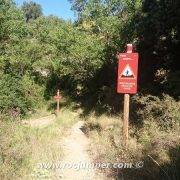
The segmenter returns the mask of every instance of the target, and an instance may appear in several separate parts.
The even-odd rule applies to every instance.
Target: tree
[[[69,1],[72,5],[72,10],[74,10],[77,14],[78,15],[78,19],[80,19],[80,17],[83,10],[84,12],[84,9],[87,3],[87,0],[69,0]]]
[[[141,55],[140,67],[141,71],[140,83],[142,87],[150,86],[149,90],[153,87],[153,91],[169,93],[177,98],[180,93],[180,83],[179,79],[180,75],[180,65],[179,61],[180,51],[179,52],[180,44],[180,23],[179,19],[180,15],[180,1],[178,0],[171,1],[165,0],[154,0],[150,1],[146,0],[143,1],[141,11],[138,12],[135,22],[138,39],[138,50]],[[154,81],[155,89],[152,84]]]
[[[28,2],[24,2],[22,6],[22,11],[23,9],[26,18],[26,22],[29,22],[29,20],[33,19],[33,20],[38,18],[39,17],[43,15],[42,10],[42,9],[41,5],[36,3],[32,1]]]
[[[16,7],[14,3],[10,0],[2,0],[0,3],[0,10],[1,14],[0,23],[0,113],[6,113],[12,115],[25,115],[28,111],[36,106],[37,108],[37,98],[41,98],[41,86],[37,85],[32,75],[33,73],[33,64],[35,60],[39,60],[39,50],[37,45],[27,36],[30,31],[27,27],[28,27],[30,23],[25,23],[25,19],[23,14],[21,10]]]

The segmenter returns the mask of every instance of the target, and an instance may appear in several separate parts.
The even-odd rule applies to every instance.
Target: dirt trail
[[[50,115],[48,116],[36,119],[34,119],[23,121],[23,124],[28,125],[32,127],[38,128],[36,127],[41,128],[42,128],[47,126],[53,123],[56,118],[56,116],[54,115]]]
[[[84,121],[78,121],[77,123],[73,125],[69,131],[68,135],[60,140],[60,143],[57,143],[62,147],[64,154],[64,158],[59,162],[62,166],[66,166],[64,168],[57,168],[53,174],[53,177],[56,177],[56,179],[71,180],[106,180],[105,176],[99,172],[98,173],[96,169],[91,168],[87,168],[88,165],[92,165],[92,163],[91,159],[88,154],[88,149],[90,141],[82,131],[81,129],[84,125]],[[53,115],[49,115],[51,116],[48,116],[32,120],[24,121],[23,124],[28,125],[32,127],[38,128],[42,128],[47,126],[53,123],[57,116]],[[69,165],[74,167],[68,168],[67,166],[70,166]],[[81,168],[77,167],[81,166]]]
[[[71,164],[71,165],[75,164],[77,165],[86,163],[86,165],[90,164],[92,163],[89,156],[87,152],[88,150],[89,140],[81,130],[84,124],[83,121],[80,121],[76,123],[71,129],[70,135],[64,139],[62,145],[65,153],[64,158],[62,164]],[[81,168],[78,170],[75,168],[66,168],[58,170],[57,171],[56,173],[61,174],[61,179],[70,180],[104,180],[105,178],[101,174],[96,172],[95,169],[91,168],[90,169],[86,168]]]

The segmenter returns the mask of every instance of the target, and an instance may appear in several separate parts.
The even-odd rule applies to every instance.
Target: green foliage
[[[158,0],[151,1],[145,0],[147,1],[143,1],[141,12],[137,13],[136,22],[137,23],[136,28],[138,36],[138,48],[141,54],[142,60],[140,63],[142,73],[141,78],[141,86],[145,86],[154,80],[158,86],[160,84],[159,91],[161,92],[165,91],[177,97],[179,94],[171,92],[176,88],[179,93],[179,84],[178,77],[175,78],[178,83],[173,85],[171,91],[170,88],[166,89],[168,83],[163,85],[160,83],[167,80],[169,75],[169,74],[179,73],[180,68],[179,59],[179,52],[178,50],[180,46],[180,41],[179,37],[180,29],[180,24],[178,20],[180,16],[179,12],[180,8],[180,3],[178,0],[172,1],[162,0],[156,1]],[[161,79],[157,80],[156,73],[159,69],[164,69],[168,73]],[[156,90],[158,87],[156,86]]]
[[[162,99],[156,96],[148,95],[146,96],[135,96],[133,99],[132,107],[133,111],[132,114],[132,118],[135,118],[134,121],[139,121],[139,122],[143,121],[143,123],[146,121],[154,121],[161,127],[159,128],[165,130],[174,128],[180,124],[180,105],[178,101],[177,103],[174,99],[167,95],[163,95]]]
[[[36,52],[33,45],[32,47],[33,42],[28,40],[28,30],[26,25],[24,19],[22,12],[17,8],[15,6],[11,1],[1,1],[1,15],[0,22],[1,20],[0,31],[0,43],[1,41],[0,47],[1,51],[0,56],[0,76],[1,74],[0,81],[0,111],[4,113],[8,113],[14,117],[18,116],[22,114],[24,115],[30,110],[38,105],[38,102],[42,101],[41,95],[43,86],[41,84],[41,87],[34,82],[34,79],[32,65],[36,60],[37,56],[35,53]],[[36,57],[32,56],[35,54]]]
[[[72,2],[72,11],[73,9],[76,13],[77,12],[78,17],[80,18],[81,13],[84,9],[85,6],[88,1],[86,0],[68,0],[71,4]]]
[[[7,47],[5,46],[11,42],[16,42],[18,39],[19,38],[24,36],[26,32],[25,29],[25,25],[23,20],[23,16],[22,12],[17,9],[14,4],[12,4],[10,0],[4,1],[5,0],[1,0],[0,3],[0,40],[1,44],[0,48],[3,48],[3,50]]]
[[[25,115],[26,113],[39,105],[39,102],[42,102],[42,98],[41,96],[42,92],[42,88],[35,84],[28,76],[18,77],[6,74],[1,76],[0,85],[0,110],[1,112],[10,114],[12,117],[16,117],[20,115]]]
[[[31,2],[25,2],[22,9],[28,14],[28,18],[34,19],[25,24],[25,18],[22,11],[15,6],[11,1],[1,1],[0,36],[0,74],[15,77],[20,77],[22,80],[24,76],[28,76],[30,82],[33,82],[34,86],[46,86],[45,96],[51,96],[58,87],[64,89],[75,96],[79,96],[91,94],[95,98],[94,102],[100,104],[104,103],[102,97],[106,96],[106,88],[112,94],[107,96],[114,98],[114,88],[116,85],[116,71],[117,63],[116,55],[117,51],[124,52],[124,45],[130,42],[134,42],[141,56],[140,65],[140,89],[146,88],[150,93],[156,89],[157,94],[168,93],[177,98],[179,93],[179,82],[178,77],[179,71],[177,64],[178,51],[172,50],[178,48],[179,44],[179,24],[174,21],[179,16],[177,11],[169,18],[166,14],[172,11],[175,7],[179,8],[179,2],[163,4],[163,1],[155,1],[151,2],[138,0],[134,1],[130,0],[122,0],[124,1],[113,0],[99,1],[93,0],[88,1],[84,0],[72,0],[72,7],[78,14],[78,18],[75,23],[67,22],[52,16],[44,17],[43,18],[41,8],[38,4]],[[105,108],[113,105],[106,102]],[[159,28],[158,24],[162,24],[163,28]],[[164,73],[159,73],[162,69]]]
[[[41,5],[36,3],[32,1],[28,2],[29,1],[25,1],[22,6],[22,11],[23,9],[26,18],[26,22],[29,22],[32,18],[32,20],[36,19],[41,16],[43,15],[42,10],[42,9]]]
[[[119,118],[114,123],[114,119],[107,124],[109,117],[106,119],[102,118],[97,123],[97,117],[94,118],[94,122],[89,124],[89,130],[96,131],[95,138],[97,142],[102,138],[102,143],[99,147],[100,157],[107,156],[107,160],[117,160],[121,162],[134,159],[140,157],[146,161],[144,154],[158,155],[158,158],[166,157],[165,153],[172,163],[176,156],[170,155],[171,151],[179,149],[175,147],[179,141],[176,129],[180,121],[180,112],[178,99],[180,94],[179,72],[180,23],[179,19],[180,5],[179,0],[170,1],[166,0],[155,0],[151,1],[147,0],[71,0],[72,8],[78,15],[76,23],[65,21],[53,16],[46,17],[42,16],[42,9],[40,5],[31,1],[24,3],[21,9],[17,8],[15,4],[10,0],[0,0],[0,113],[9,115],[13,118],[19,116],[26,115],[29,111],[33,111],[42,102],[44,97],[48,98],[52,96],[57,88],[68,91],[68,95],[72,95],[82,101],[84,96],[87,102],[81,104],[89,107],[92,101],[91,107],[97,109],[97,105],[110,114],[119,110],[121,99],[115,94],[117,62],[116,55],[117,51],[123,52],[125,44],[132,42],[140,54],[140,64],[139,68],[140,80],[140,94],[133,97],[130,120],[138,127],[130,132],[136,138],[130,140],[133,148],[128,149],[128,153],[122,149],[122,142],[120,137]],[[8,177],[12,178],[19,168],[26,162],[26,158],[30,151],[23,147],[27,146],[29,138],[21,130],[17,129],[17,124],[6,123],[0,120],[0,140],[1,144],[0,161],[2,165],[0,178]],[[173,132],[172,137],[166,138],[172,130]],[[156,169],[154,172],[162,177],[160,172]],[[169,164],[163,160],[165,166],[169,167]],[[177,101],[176,101],[169,95],[173,95]],[[88,112],[93,109],[85,108]],[[21,132],[19,137],[17,131]],[[148,171],[144,171],[146,176]],[[165,151],[161,151],[164,147]],[[23,152],[19,150],[23,148]],[[171,145],[171,138],[173,141]]]

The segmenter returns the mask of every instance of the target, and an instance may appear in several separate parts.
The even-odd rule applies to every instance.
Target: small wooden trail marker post
[[[54,96],[55,101],[56,99],[57,104],[56,115],[58,115],[60,108],[60,101],[61,97],[59,89],[57,90],[57,94],[58,95]]]
[[[60,100],[59,98],[57,100],[57,112],[59,112],[59,108]],[[60,96],[60,92],[58,88],[57,95],[57,97],[61,97]]]
[[[136,94],[137,92],[137,86],[138,68],[138,57],[139,57],[138,53],[133,53],[133,45],[131,44],[127,44],[127,49],[126,53],[120,53],[118,56],[119,60],[118,65],[118,75],[117,92],[119,93],[123,93],[124,95],[124,107],[123,126],[123,139],[125,147],[126,147],[128,143],[128,139],[129,133],[128,134],[129,126],[129,108],[130,98],[130,94]]]

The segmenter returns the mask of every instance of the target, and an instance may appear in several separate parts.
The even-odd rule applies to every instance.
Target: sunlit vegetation
[[[2,142],[0,146],[0,164],[3,168],[0,172],[2,178],[17,177],[27,172],[22,167],[28,168],[28,158],[32,154],[30,133],[36,140],[37,136],[30,130],[20,126],[21,120],[35,113],[37,109],[42,108],[43,104],[48,104],[50,111],[54,106],[50,101],[56,90],[60,89],[72,109],[81,108],[82,113],[79,118],[87,121],[87,132],[89,137],[96,140],[101,149],[95,156],[101,156],[100,160],[122,160],[121,154],[125,154],[125,160],[134,160],[140,159],[148,163],[147,158],[148,154],[159,163],[159,167],[153,166],[150,174],[147,170],[136,172],[123,172],[127,178],[136,179],[142,174],[142,179],[149,177],[156,179],[167,178],[178,179],[179,175],[176,170],[179,166],[178,156],[179,148],[179,128],[180,116],[179,112],[180,84],[180,20],[180,1],[158,0],[69,0],[77,17],[74,22],[61,19],[52,15],[48,16],[43,15],[41,5],[33,2],[25,2],[22,7],[17,7],[14,1],[8,0],[0,0],[0,129],[0,138]],[[130,42],[134,44],[136,51],[140,53],[139,76],[139,93],[131,98],[131,112],[130,117],[131,137],[129,149],[126,154],[121,147],[121,141],[119,123],[122,112],[122,96],[116,93],[117,60],[116,53],[125,51],[125,45]],[[108,173],[113,177],[120,177],[119,172],[114,170]],[[64,118],[71,119],[71,112],[68,111]],[[168,174],[161,173],[162,169]],[[109,116],[112,122],[108,122]],[[61,126],[67,126],[62,122]],[[57,130],[57,126],[52,128]]]

